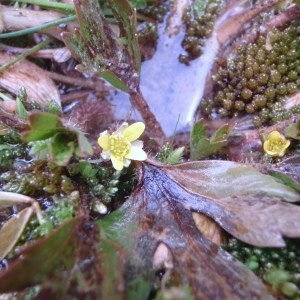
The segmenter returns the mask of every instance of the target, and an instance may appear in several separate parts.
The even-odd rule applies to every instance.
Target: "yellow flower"
[[[137,160],[142,161],[146,159],[147,155],[143,149],[143,141],[137,140],[144,131],[145,129],[145,124],[141,122],[137,122],[129,126],[128,127],[128,123],[124,122],[119,129],[114,132],[110,135],[107,131],[102,132],[98,139],[98,143],[103,149],[101,156],[105,159],[111,159],[113,165],[116,170],[122,170],[124,166],[127,167],[129,166],[131,160]]]
[[[290,144],[290,141],[285,138],[284,136],[277,131],[272,131],[269,135],[267,139],[264,143],[263,146],[265,152],[270,155],[274,157],[282,157],[285,153]]]

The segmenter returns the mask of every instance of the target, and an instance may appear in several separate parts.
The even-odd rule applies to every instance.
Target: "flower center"
[[[130,142],[121,135],[112,134],[110,138],[110,148],[111,154],[112,154],[119,160],[123,160],[124,157],[130,152],[130,148],[131,146]]]
[[[276,141],[272,141],[269,146],[270,151],[278,152],[282,152],[280,151],[285,150],[286,146],[286,141],[282,140],[274,140]]]

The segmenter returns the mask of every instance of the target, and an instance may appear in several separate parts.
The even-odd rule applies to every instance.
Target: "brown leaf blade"
[[[183,204],[186,209],[202,213],[212,218],[223,228],[238,239],[250,244],[263,247],[281,247],[285,245],[282,236],[293,237],[300,237],[300,207],[286,202],[286,201],[293,202],[300,201],[300,194],[293,189],[276,180],[271,176],[263,174],[258,171],[254,168],[248,165],[224,161],[204,161],[184,164],[179,165],[175,167],[163,167],[167,175],[158,175],[165,178],[159,182],[163,188],[169,187],[169,193],[171,198]],[[168,181],[171,177],[172,182]]]
[[[74,232],[76,225],[83,219],[80,217],[76,217],[69,220],[64,223],[50,234],[38,240],[21,250],[19,258],[12,263],[7,270],[0,272],[0,293],[5,293],[23,289],[31,285],[42,282],[43,280],[57,264],[64,260],[63,254],[65,250],[65,247],[69,247],[69,243],[74,237]]]
[[[138,278],[142,277],[152,289],[155,281],[160,283],[162,287],[167,283],[173,286],[182,286],[189,285],[195,299],[273,299],[261,281],[248,269],[215,244],[205,238],[196,227],[190,210],[186,208],[184,203],[177,193],[179,188],[183,190],[180,186],[176,187],[174,182],[160,169],[147,163],[143,163],[139,186],[121,209],[107,218],[102,224],[108,236],[122,245],[126,251],[126,263],[125,268],[127,291],[133,290]],[[161,260],[157,259],[157,249],[167,249],[161,256]],[[147,299],[147,294],[143,297],[138,299]]]
[[[18,214],[14,216],[5,223],[2,227],[0,231],[0,260],[2,260],[13,248],[17,242],[21,235],[23,231],[33,212],[33,208],[31,207],[27,207],[19,212]]]

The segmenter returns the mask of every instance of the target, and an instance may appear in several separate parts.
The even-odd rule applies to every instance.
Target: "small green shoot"
[[[288,126],[284,132],[284,134],[286,138],[291,138],[296,140],[300,140],[300,119],[298,119],[297,122],[293,123]]]
[[[16,100],[16,113],[23,119],[27,119],[28,115],[28,114],[23,103],[25,103],[27,99],[27,95],[26,90],[23,86],[18,92]]]
[[[191,141],[190,145],[191,149],[191,159],[196,160],[206,158],[218,152],[227,144],[227,140],[232,130],[232,127],[226,124],[216,130],[210,138],[207,135],[207,127],[202,119],[194,125],[191,135]]]
[[[82,132],[74,128],[71,128],[64,126],[59,116],[53,114],[42,112],[30,112],[28,118],[30,129],[27,131],[23,132],[22,137],[23,141],[28,142],[35,142],[50,139],[49,145],[51,157],[56,164],[62,166],[67,165],[74,154],[80,157],[92,156],[93,151],[92,146]],[[34,147],[33,152],[38,155],[39,147]],[[45,150],[45,145],[42,145],[41,150]]]
[[[186,148],[182,147],[176,148],[174,149],[172,145],[170,143],[166,143],[163,147],[161,151],[158,156],[159,161],[160,161],[166,164],[177,164],[181,162],[183,162],[182,161],[184,150]]]
[[[0,39],[13,38],[29,34],[31,34],[50,28],[56,26],[60,24],[72,22],[76,20],[76,16],[74,15],[59,19],[49,22],[33,27],[24,29],[17,31],[9,32],[0,34]]]

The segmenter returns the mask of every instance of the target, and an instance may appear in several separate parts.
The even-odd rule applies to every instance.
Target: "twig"
[[[0,39],[9,38],[11,38],[28,34],[30,34],[50,28],[63,23],[67,23],[75,21],[78,18],[74,15],[72,16],[70,16],[56,20],[45,23],[38,26],[33,27],[16,31],[7,33],[0,34]]]
[[[18,0],[18,2],[30,4],[41,6],[47,8],[61,10],[71,13],[74,13],[75,11],[74,5],[73,4],[65,3],[55,2],[44,0]]]
[[[137,108],[146,122],[149,127],[150,130],[157,140],[158,145],[162,145],[166,142],[166,137],[160,125],[155,116],[150,109],[141,92],[139,88],[137,91],[138,92],[134,92],[130,93],[130,99],[133,106]]]
[[[30,55],[33,53],[34,53],[39,50],[45,46],[50,43],[50,41],[52,40],[48,39],[47,40],[40,43],[23,53],[10,60],[6,63],[1,66],[0,68],[0,72],[3,72],[5,69]]]
[[[106,89],[107,91],[107,89],[101,81],[96,82],[90,79],[86,80],[87,79],[75,78],[71,77],[52,72],[48,71],[44,71],[49,77],[55,81],[60,82],[61,82],[74,86],[88,88],[92,89],[96,91],[102,91]]]

